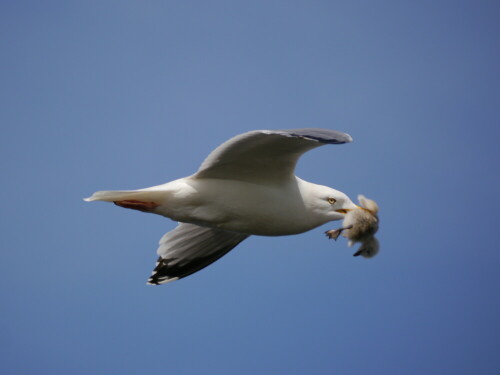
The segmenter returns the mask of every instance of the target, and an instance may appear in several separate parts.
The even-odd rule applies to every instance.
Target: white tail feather
[[[112,202],[116,201],[127,200],[152,201],[156,201],[156,202],[164,196],[165,192],[159,191],[132,190],[131,190],[127,190],[123,191],[100,191],[96,192],[91,196],[83,200],[88,202],[95,201],[103,201]]]

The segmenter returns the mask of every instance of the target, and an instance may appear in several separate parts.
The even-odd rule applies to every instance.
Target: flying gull
[[[157,252],[159,257],[148,284],[160,285],[183,278],[200,270],[217,260],[251,235],[272,236],[292,235],[305,232],[331,221],[343,219],[349,211],[358,208],[346,194],[332,188],[307,182],[295,176],[294,171],[299,157],[308,150],[327,144],[340,144],[352,142],[351,136],[338,131],[312,128],[285,130],[255,130],[233,137],[212,151],[194,175],[160,185],[138,190],[118,191],[98,191],[84,201],[103,201],[112,202],[121,207],[157,214],[179,222],[178,226],[161,238]]]

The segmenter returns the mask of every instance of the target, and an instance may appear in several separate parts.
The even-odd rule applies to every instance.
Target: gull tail
[[[98,191],[93,194],[89,197],[83,200],[89,202],[96,201],[102,201],[111,202],[133,200],[133,201],[156,202],[162,201],[165,195],[165,191],[150,191],[142,189],[140,190],[131,190],[109,191]]]

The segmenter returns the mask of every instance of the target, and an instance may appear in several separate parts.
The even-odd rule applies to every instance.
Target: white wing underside
[[[157,252],[159,256],[157,264],[151,276],[147,283],[157,285],[173,281],[191,274],[198,271],[212,263],[224,255],[249,236],[248,235],[226,231],[184,223],[180,223],[175,229],[167,233],[161,238]]]

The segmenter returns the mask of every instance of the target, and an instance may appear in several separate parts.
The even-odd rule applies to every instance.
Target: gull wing
[[[307,151],[326,144],[341,144],[351,142],[352,138],[348,134],[333,130],[309,128],[301,129],[279,130],[260,130],[248,132],[237,136],[227,141],[212,151],[202,164],[193,178],[203,179],[214,178],[237,180],[256,183],[262,182],[267,183],[279,183],[293,178],[296,164],[300,156]]]
[[[148,284],[158,285],[174,281],[187,276],[200,270],[212,263],[227,253],[249,236],[244,234],[225,231],[212,228],[198,226],[193,224],[180,223],[175,229],[167,233],[161,238],[157,252],[159,256],[156,266],[151,276],[148,281]]]

